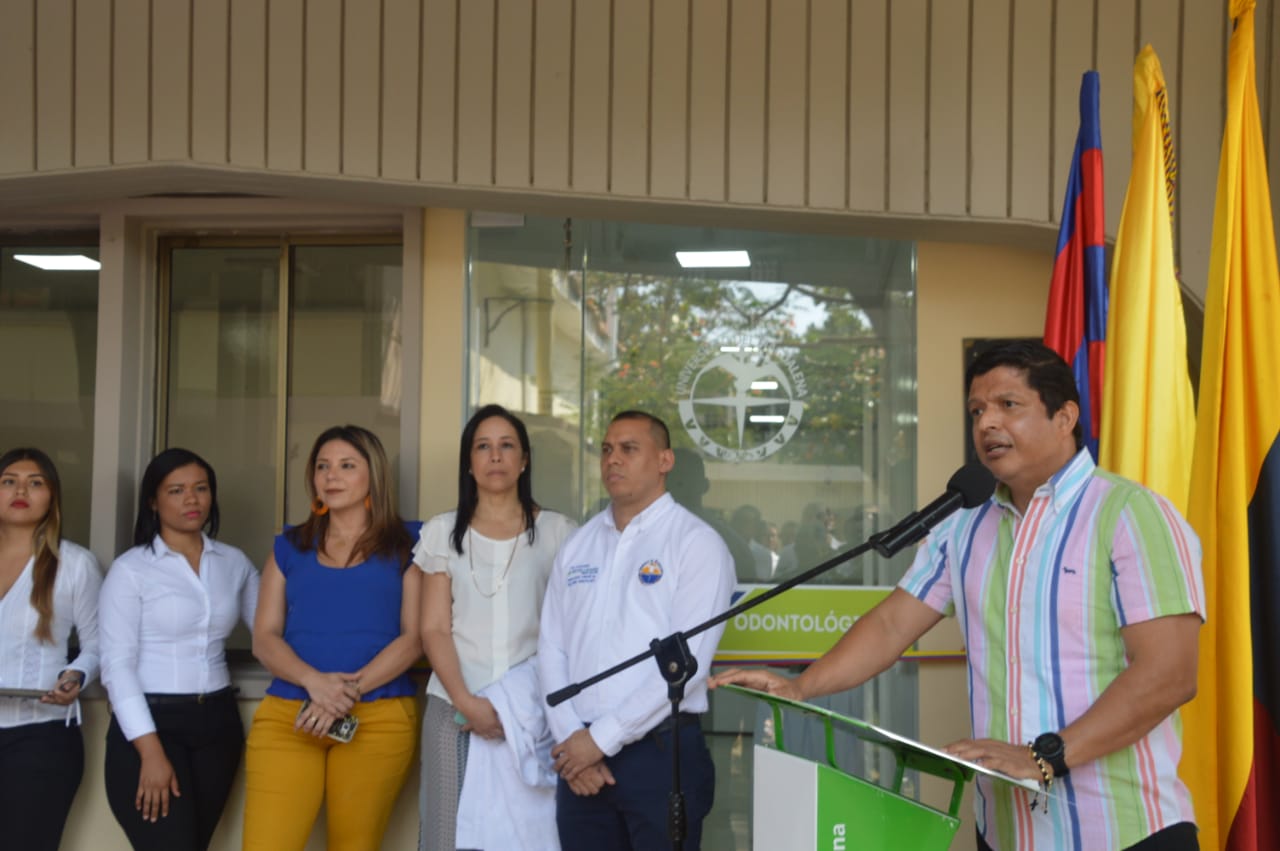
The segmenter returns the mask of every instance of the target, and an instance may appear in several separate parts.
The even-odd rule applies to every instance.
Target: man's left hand
[[[567,739],[553,748],[551,753],[555,761],[553,768],[559,776],[571,782],[585,769],[603,760],[605,755],[594,742],[588,730],[584,728],[576,731]]]
[[[615,779],[606,764],[603,761],[580,772],[574,780],[566,781],[572,791],[578,796],[591,796],[596,794],[607,785],[615,785]]]
[[[979,764],[984,768],[1002,773],[1014,778],[1033,780],[1039,782],[1044,779],[1040,769],[1027,746],[998,741],[993,739],[964,739],[945,746],[943,750],[952,755]]]

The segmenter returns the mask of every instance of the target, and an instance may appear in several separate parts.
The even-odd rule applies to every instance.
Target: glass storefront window
[[[89,546],[98,316],[98,247],[94,245],[11,245],[0,246],[0,363],[6,365],[0,371],[0,452],[19,446],[34,446],[46,452],[57,466],[62,485],[64,538]]]
[[[296,523],[310,511],[304,479],[307,458],[317,434],[334,425],[350,423],[363,426],[377,434],[386,450],[393,474],[399,469],[401,434],[400,423],[402,388],[401,313],[401,245],[298,246],[293,249],[291,272],[292,282],[285,485],[285,521]],[[390,484],[396,493],[398,478]]]
[[[168,293],[166,395],[166,433],[161,436],[161,445],[186,447],[208,460],[218,474],[221,538],[244,550],[256,562],[266,553],[278,512],[270,501],[275,494],[278,464],[276,434],[278,418],[277,391],[280,268],[278,248],[184,247],[171,250]]]
[[[534,495],[542,504],[586,519],[608,499],[598,478],[598,443],[614,413],[634,407],[652,412],[668,422],[677,459],[666,488],[720,532],[734,556],[740,584],[778,583],[887,528],[914,509],[916,424],[915,255],[911,242],[661,225],[476,215],[469,231],[469,401],[473,408],[496,401],[519,413],[530,426],[534,460]],[[715,692],[707,727],[718,768],[716,806],[704,828],[704,846],[713,849],[750,848],[752,742],[768,735],[765,716],[752,701]],[[916,732],[916,665],[902,662],[868,685],[817,703],[913,736]],[[890,586],[911,562],[907,552],[891,560],[865,556],[814,581],[829,586]],[[747,266],[682,266],[676,252],[743,251]],[[892,765],[849,744],[840,762],[878,776],[892,776]],[[802,721],[789,741],[808,751],[819,730]],[[841,611],[838,587],[823,599]]]
[[[527,417],[535,437],[535,494],[552,507],[587,516],[605,499],[596,471],[597,443],[614,412],[639,407],[667,420],[679,458],[667,486],[683,502],[714,523],[731,546],[742,582],[772,582],[807,568],[912,511],[914,501],[915,381],[914,250],[907,242],[658,225],[530,219],[516,225],[471,228],[471,404],[498,402]],[[891,564],[873,560],[839,569],[826,582],[881,584],[895,582],[908,561],[902,557]],[[749,267],[683,269],[676,252],[730,250],[745,251]]]
[[[282,522],[297,523],[310,511],[304,479],[306,461],[315,437],[328,426],[351,423],[367,427],[381,437],[395,470],[399,458],[402,361],[400,349],[401,249],[399,244],[253,246],[174,243],[165,245],[168,267],[163,429],[159,439],[162,446],[185,446],[207,458],[218,473],[222,522],[221,538],[242,549],[255,561],[262,560]]]

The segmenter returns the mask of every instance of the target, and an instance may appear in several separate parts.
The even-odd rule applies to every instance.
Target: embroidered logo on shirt
[[[596,581],[600,569],[598,566],[587,564],[580,564],[578,565],[572,565],[567,572],[567,587],[572,587],[579,584],[592,583]]]
[[[660,564],[657,560],[650,560],[642,565],[639,570],[639,579],[644,584],[651,585],[656,583],[663,577],[663,570]]]

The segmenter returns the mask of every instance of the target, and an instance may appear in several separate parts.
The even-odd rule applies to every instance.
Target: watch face
[[[1063,740],[1057,733],[1044,733],[1037,737],[1033,746],[1036,752],[1045,758],[1052,758],[1057,757],[1063,753]]]

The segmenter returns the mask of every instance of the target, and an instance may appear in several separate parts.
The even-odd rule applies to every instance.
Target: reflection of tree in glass
[[[865,313],[844,288],[803,288],[803,292],[821,305],[825,313],[822,321],[806,328],[795,342],[798,348],[796,359],[804,373],[810,390],[803,423],[794,438],[779,453],[780,461],[798,463],[859,464],[862,457],[862,430],[875,422],[874,404],[879,404],[885,352]]]
[[[750,326],[724,302],[727,283],[703,278],[659,278],[635,274],[600,273],[587,275],[588,297],[604,307],[609,323],[615,323],[616,357],[612,362],[588,367],[587,386],[598,394],[590,433],[602,433],[611,415],[623,409],[638,408],[656,413],[669,423],[675,442],[689,445],[689,439],[679,427],[676,387],[682,367],[711,339],[731,340],[751,330]]]
[[[588,365],[587,387],[596,393],[589,433],[600,434],[614,412],[630,408],[649,410],[668,421],[675,445],[689,445],[691,439],[679,424],[677,385],[683,368],[706,344],[755,344],[791,356],[806,382],[805,410],[798,432],[775,457],[790,463],[857,464],[861,458],[861,431],[868,403],[878,398],[877,380],[885,351],[875,343],[867,316],[845,288],[749,284],[695,277],[667,278],[636,274],[588,273],[587,299],[599,308],[617,343],[615,361]],[[699,425],[707,435],[725,447],[739,447],[737,415],[733,407],[699,406]],[[700,378],[697,396],[734,395],[733,377],[727,370],[710,370]],[[741,446],[759,446],[777,431],[776,423],[747,423]],[[778,406],[764,406],[752,413],[784,413],[786,394],[782,390],[750,390],[752,397],[780,399]]]

